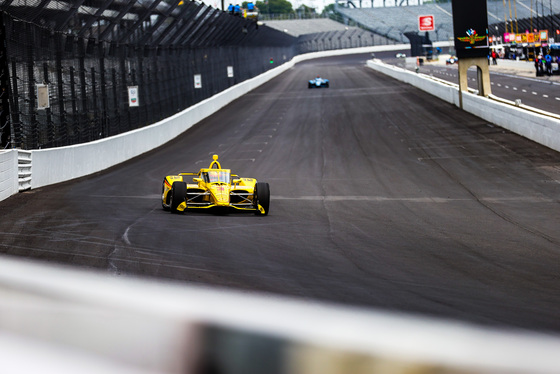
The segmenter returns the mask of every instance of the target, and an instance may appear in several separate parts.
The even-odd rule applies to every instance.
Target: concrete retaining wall
[[[560,119],[546,115],[546,112],[537,113],[516,107],[513,103],[509,104],[499,102],[473,94],[469,94],[463,97],[463,109],[491,123],[495,124],[550,148],[560,152]]]
[[[292,67],[295,63],[291,61],[277,68],[230,88],[176,114],[152,125],[104,139],[79,145],[41,150],[33,150],[32,189],[77,178],[103,170],[156,148],[164,144],[190,128],[195,124],[216,112],[233,101]]]
[[[444,84],[443,81],[434,80],[429,77],[422,74],[413,73],[407,70],[391,65],[384,64],[377,60],[370,60],[367,64],[370,68],[400,81],[410,84],[443,100],[459,106],[458,85],[448,84]]]

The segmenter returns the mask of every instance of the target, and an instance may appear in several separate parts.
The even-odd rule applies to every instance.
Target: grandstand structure
[[[356,7],[354,2],[337,2],[336,11],[345,17],[378,34],[399,42],[408,42],[404,34],[410,32],[418,32],[418,17],[422,15],[433,15],[435,20],[435,30],[428,33],[431,41],[447,41],[453,38],[452,3],[426,3],[419,5],[407,5],[402,1],[397,2],[387,1],[388,6],[364,8]],[[531,29],[549,30],[549,35],[555,35],[557,30],[560,26],[560,0],[539,1],[535,0],[487,0],[489,30],[490,34],[503,34],[507,28],[507,32],[522,33]]]
[[[286,33],[295,37],[303,35],[336,31],[345,31],[351,29],[357,29],[354,27],[346,26],[345,24],[326,18],[315,18],[317,19],[293,20],[273,20],[263,22],[267,26]]]
[[[316,18],[318,19],[295,20],[288,20],[266,21],[264,25],[298,38],[297,49],[298,53],[305,53],[331,49],[354,48],[366,46],[379,45],[395,44],[395,41],[359,27],[348,26],[342,23],[326,18]]]

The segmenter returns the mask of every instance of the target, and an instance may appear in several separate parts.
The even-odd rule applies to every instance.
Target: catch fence
[[[193,1],[171,0],[0,0],[0,149],[17,148],[28,150],[63,146],[93,141],[153,124],[238,83],[258,75],[302,53],[388,43],[385,39],[364,30],[325,32],[295,37],[249,19],[233,15]]]
[[[255,21],[237,17],[196,2],[134,1],[105,0],[95,1],[14,0],[0,2],[1,19],[0,40],[6,41],[0,51],[0,78],[2,85],[0,100],[1,148],[40,149],[87,142],[146,126],[176,113],[237,83],[260,74],[295,55],[297,39],[268,27],[259,27]]]

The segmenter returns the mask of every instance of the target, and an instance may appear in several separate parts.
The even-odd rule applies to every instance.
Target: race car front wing
[[[205,209],[219,206],[211,201],[194,201],[201,198],[201,197],[211,195],[209,191],[200,192],[187,192],[186,196],[186,200],[177,207],[177,210],[182,211],[188,208],[201,209]],[[238,201],[234,203],[229,203],[229,207],[240,210],[244,210],[253,211],[257,210],[263,214],[264,214],[265,210],[259,203],[256,208],[253,201],[248,198],[249,196],[253,196],[253,193],[232,191],[230,194],[230,200],[231,202],[231,197],[235,197]]]

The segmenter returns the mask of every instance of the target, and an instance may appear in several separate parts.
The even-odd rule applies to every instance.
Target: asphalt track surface
[[[297,298],[423,314],[487,325],[560,333],[560,154],[481,120],[410,86],[365,68],[366,55],[322,59],[303,63],[226,107],[165,146],[109,170],[82,179],[19,194],[0,203],[0,251],[9,255],[99,269],[124,276],[137,275],[241,290],[293,296]],[[209,166],[212,154],[218,154],[223,167],[231,168],[234,173],[271,184],[270,215],[236,214],[217,215],[206,211],[171,214],[161,209],[160,194],[163,176]],[[319,74],[332,81],[329,89],[307,89],[307,80]]]

